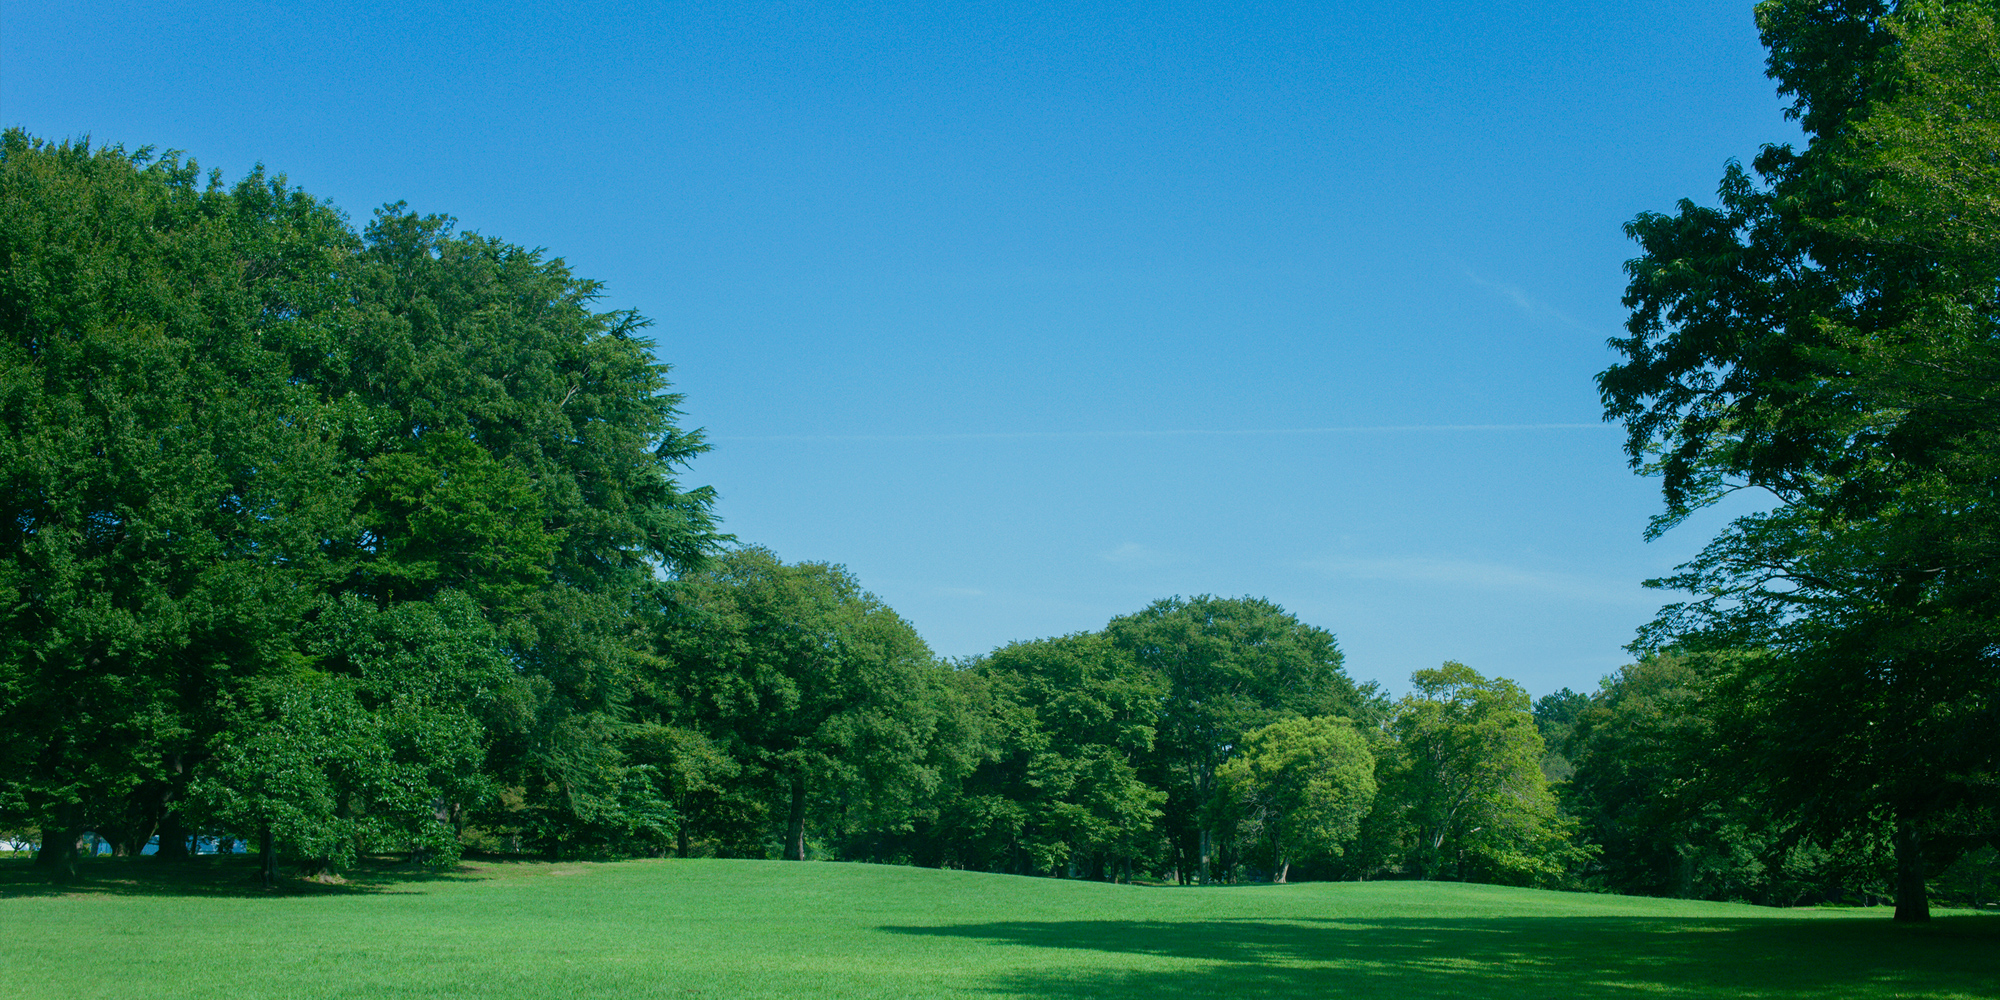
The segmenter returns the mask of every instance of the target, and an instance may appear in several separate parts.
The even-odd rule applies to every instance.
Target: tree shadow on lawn
[[[1097,961],[1052,962],[1048,968],[999,976],[987,986],[995,994],[1058,998],[1225,996],[1314,997],[1525,997],[1579,1000],[1646,995],[1759,998],[2000,996],[2000,919],[1978,916],[1944,917],[1923,928],[1894,925],[1886,918],[1773,917],[1768,918],[1680,919],[1594,917],[1420,919],[1004,922],[938,927],[883,927],[891,933],[928,937],[961,937],[1005,945],[1189,960],[1180,968],[1157,971],[1103,968]]]
[[[79,859],[77,876],[66,881],[52,881],[48,872],[24,858],[0,861],[0,898],[91,896],[165,896],[243,898],[413,893],[412,883],[465,880],[476,877],[477,867],[445,872],[397,862],[370,860],[342,873],[340,882],[322,882],[296,876],[284,867],[274,889],[264,889],[257,857],[244,855],[166,861],[150,857],[132,858],[103,857]]]

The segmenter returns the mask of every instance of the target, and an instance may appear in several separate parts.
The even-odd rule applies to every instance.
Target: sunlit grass
[[[21,860],[0,864],[0,997],[521,997],[1130,997],[1151,1000],[1185,996],[1418,997],[1448,994],[1495,997],[2000,997],[2000,917],[1950,914],[1921,929],[1892,925],[1885,911],[1781,911],[1746,906],[1429,883],[1314,884],[1193,889],[1136,887],[863,865],[678,860],[593,864],[474,863],[464,872],[440,877],[366,871],[348,887],[311,887],[267,897],[237,861],[173,866],[95,858],[78,885],[62,892],[37,885]]]

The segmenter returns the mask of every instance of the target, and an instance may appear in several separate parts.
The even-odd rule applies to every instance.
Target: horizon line
[[[906,442],[1029,439],[1130,438],[1192,436],[1268,436],[1358,433],[1437,432],[1491,432],[1596,429],[1614,428],[1608,423],[1537,423],[1533,424],[1470,424],[1347,426],[1307,428],[1129,430],[1071,431],[1014,431],[912,434],[778,435],[732,435],[708,437],[709,441],[792,442]]]

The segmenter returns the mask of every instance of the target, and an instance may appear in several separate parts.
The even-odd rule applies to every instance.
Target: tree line
[[[1334,637],[1257,598],[1171,598],[1112,621],[1100,632],[1013,644],[968,662],[941,662],[905,621],[837,565],[788,563],[718,532],[709,491],[678,486],[679,469],[706,446],[675,424],[677,401],[634,313],[593,309],[598,287],[540,254],[389,205],[357,233],[336,210],[260,170],[232,186],[173,155],[38,140],[14,130],[0,140],[0,400],[5,553],[0,572],[0,822],[40,844],[38,863],[68,874],[86,830],[123,852],[183,856],[202,834],[256,844],[267,881],[283,866],[324,874],[384,850],[443,865],[469,849],[563,857],[651,854],[856,858],[1043,874],[1202,880],[1404,870],[1453,877],[1540,878],[1556,821],[1523,691],[1455,666],[1419,675],[1425,695],[1398,705],[1347,677]]]
[[[1598,384],[1635,468],[1662,477],[1660,533],[1742,489],[1770,498],[1659,586],[1685,591],[1634,642],[1635,660],[1592,693],[1542,697],[1456,662],[1417,672],[1402,700],[1349,678],[1333,635],[1257,598],[1171,597],[1081,634],[1019,643],[950,663],[838,565],[793,563],[719,532],[709,492],[676,479],[706,444],[676,425],[678,400],[631,311],[597,311],[598,288],[553,258],[389,205],[363,227],[262,169],[231,186],[175,155],[39,140],[12,130],[0,145],[0,733],[0,824],[32,836],[52,873],[74,870],[79,833],[176,857],[202,832],[255,842],[270,880],[282,863],[331,872],[378,851],[444,865],[467,849],[567,857],[661,854],[868,860],[1100,879],[1446,878],[1784,903],[1895,898],[1899,919],[1926,919],[1930,897],[1990,898],[2000,806],[2000,644],[1994,581],[2000,255],[2000,50],[1992,3],[1769,0],[1757,8],[1772,72],[1808,139],[1726,168],[1718,203],[1634,219],[1628,333]]]

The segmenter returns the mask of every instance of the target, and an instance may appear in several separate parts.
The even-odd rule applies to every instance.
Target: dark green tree
[[[451,218],[410,214],[397,204],[375,214],[352,266],[359,291],[339,348],[319,359],[310,379],[348,418],[343,446],[360,468],[352,530],[336,549],[346,571],[337,589],[389,604],[456,588],[477,600],[536,695],[533,714],[495,735],[489,762],[496,777],[523,790],[521,811],[488,812],[482,819],[552,850],[599,850],[631,829],[627,813],[653,817],[668,806],[633,783],[658,786],[666,777],[635,775],[626,762],[626,706],[639,684],[664,572],[690,571],[719,540],[711,525],[709,489],[680,490],[674,475],[706,445],[674,424],[679,400],[641,335],[648,322],[632,312],[593,310],[601,285],[575,277],[561,260],[481,235],[454,233]]]
[[[1552,783],[1568,780],[1573,772],[1573,736],[1578,715],[1590,704],[1590,697],[1573,691],[1566,687],[1534,701],[1533,714],[1537,730],[1544,742],[1543,772]]]
[[[824,563],[785,564],[766,548],[746,547],[719,555],[703,570],[683,576],[674,589],[659,640],[663,667],[673,673],[661,687],[678,719],[724,746],[742,769],[735,785],[766,798],[778,816],[782,858],[804,860],[810,832],[838,841],[854,831],[906,829],[919,814],[935,809],[934,793],[959,764],[942,756],[939,735],[947,672],[912,628],[842,568]]]
[[[1159,676],[1140,669],[1129,653],[1095,632],[1011,644],[977,660],[968,670],[980,683],[980,707],[988,722],[982,742],[984,760],[962,781],[937,833],[948,842],[937,861],[961,866],[1020,873],[1065,872],[1073,865],[1100,879],[1123,871],[1128,879],[1134,861],[1149,854],[1164,793],[1142,780],[1138,768],[1153,747],[1158,708],[1165,689]]]
[[[550,844],[590,813],[600,825],[640,794],[623,759],[624,711],[664,574],[691,569],[714,543],[707,490],[680,490],[673,473],[704,446],[674,426],[676,398],[629,313],[592,310],[599,288],[538,254],[390,207],[358,237],[339,213],[260,171],[231,188],[173,157],[41,142],[11,130],[0,144],[0,504],[0,720],[15,737],[0,752],[0,815],[45,828],[51,864],[86,826],[134,851],[156,832],[167,855],[184,842],[178,802],[198,773],[212,788],[236,740],[285,718],[263,683],[309,674],[354,694],[361,713],[380,722],[414,711],[449,731],[471,712],[488,774],[520,790],[526,821]],[[505,695],[454,703],[381,688],[327,630],[364,605],[384,614],[432,604],[447,641],[489,646],[506,669]],[[463,812],[481,795],[468,793],[438,808]]]
[[[1995,355],[2000,259],[1993,251],[1994,11],[1990,3],[1769,2],[1757,8],[1772,71],[1808,136],[1807,148],[1767,147],[1749,171],[1730,165],[1715,209],[1683,202],[1674,215],[1643,214],[1627,227],[1644,252],[1629,265],[1630,336],[1613,343],[1627,359],[1599,376],[1608,417],[1625,421],[1633,464],[1662,473],[1666,504],[1655,533],[1738,488],[1766,490],[1778,509],[1738,520],[1697,560],[1662,584],[1693,590],[1697,599],[1669,608],[1642,643],[1772,648],[1774,657],[1745,661],[1733,687],[1762,736],[1744,766],[1773,791],[1772,806],[1797,812],[1800,833],[1828,833],[1884,813],[1894,816],[1899,861],[1898,919],[1926,920],[1925,873],[1969,842],[1960,829],[1995,830],[1997,728],[1972,721],[1989,716],[2000,688],[1992,657],[2000,636],[1992,566],[2000,545],[1991,485],[2000,479],[2000,356]]]
[[[1602,848],[1591,881],[1618,892],[1791,905],[1841,899],[1864,900],[1885,895],[1889,886],[1884,863],[1888,826],[1870,819],[1814,837],[1794,837],[1797,821],[1790,811],[1769,809],[1769,790],[1746,778],[1736,761],[1757,748],[1742,741],[1758,729],[1729,696],[1726,681],[1752,669],[1741,661],[1769,657],[1768,652],[1695,652],[1672,650],[1644,657],[1610,677],[1578,716],[1571,744],[1576,774],[1560,791],[1568,809],[1582,825],[1584,837]]]
[[[181,841],[172,810],[192,765],[228,721],[215,710],[234,686],[277,667],[295,652],[294,633],[333,572],[322,541],[339,530],[349,496],[335,434],[312,390],[293,379],[292,359],[327,338],[346,295],[338,276],[354,241],[335,212],[258,171],[231,190],[179,159],[78,144],[46,144],[11,130],[0,141],[0,462],[0,724],[10,735],[0,753],[0,812],[43,827],[44,861],[62,867],[80,829],[97,827],[131,852],[159,830],[169,854]]]
[[[1184,875],[1196,870],[1206,883],[1216,848],[1215,830],[1206,822],[1216,790],[1216,776],[1247,731],[1294,716],[1344,716],[1371,723],[1381,716],[1381,700],[1371,687],[1357,687],[1342,669],[1342,655],[1331,632],[1303,623],[1276,605],[1259,598],[1164,598],[1138,613],[1112,620],[1105,634],[1145,669],[1162,678],[1166,693],[1160,709],[1154,763],[1159,775],[1154,783],[1168,792],[1164,821],[1182,859],[1175,867]]]

